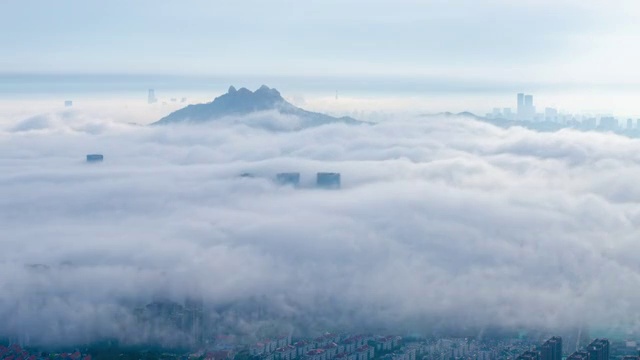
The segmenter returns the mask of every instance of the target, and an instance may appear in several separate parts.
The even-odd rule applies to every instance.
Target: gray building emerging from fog
[[[518,355],[517,360],[540,360],[540,354],[536,351],[526,351],[519,356]]]
[[[300,182],[300,173],[296,172],[289,172],[285,173],[278,173],[276,176],[276,180],[278,184],[283,185],[290,185],[296,187],[298,187]]]
[[[567,357],[567,360],[589,360],[589,353],[584,351],[577,351]]]
[[[341,177],[340,173],[335,173],[321,172],[317,173],[316,184],[318,188],[331,189],[339,189],[341,186]]]
[[[595,339],[588,345],[586,350],[589,355],[589,360],[609,360],[609,341],[606,339]]]
[[[563,348],[562,337],[555,336],[545,341],[541,348],[541,360],[562,360]]]
[[[87,155],[86,156],[86,161],[90,163],[101,162],[102,162],[104,157],[103,156],[102,154],[89,154]]]

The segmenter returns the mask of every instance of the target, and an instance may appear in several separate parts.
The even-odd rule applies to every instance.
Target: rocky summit
[[[298,116],[306,127],[333,123],[362,124],[362,122],[349,117],[335,117],[325,114],[307,111],[297,107],[288,102],[283,98],[278,90],[263,85],[253,92],[245,88],[237,89],[232,85],[226,93],[216,98],[212,102],[201,104],[190,105],[174,112],[152,124],[155,125],[164,125],[178,123],[200,123],[212,121],[226,117],[247,115],[253,113],[265,111],[276,111],[282,114]]]

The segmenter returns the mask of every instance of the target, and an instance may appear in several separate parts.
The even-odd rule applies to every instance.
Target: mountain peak
[[[248,114],[263,111],[276,111],[282,114],[294,115],[305,120],[308,126],[317,125],[334,122],[360,123],[352,118],[335,118],[328,115],[306,111],[296,107],[285,100],[281,95],[279,91],[274,88],[270,88],[266,85],[263,85],[253,92],[244,87],[237,89],[233,86],[228,87],[228,92],[215,98],[212,102],[203,104],[191,105],[176,111],[153,124],[164,124],[180,122],[202,122],[216,119],[228,116],[235,116]]]
[[[280,93],[274,88],[270,88],[265,85],[263,85],[255,91],[254,94],[255,95],[273,98],[274,99],[283,100]]]

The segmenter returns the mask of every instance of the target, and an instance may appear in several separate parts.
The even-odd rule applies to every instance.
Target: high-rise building
[[[568,356],[566,360],[590,360],[590,356],[588,352],[584,351],[578,351]]]
[[[300,180],[300,173],[296,172],[288,172],[286,173],[278,173],[276,176],[276,181],[281,185],[291,185],[295,187],[299,186]]]
[[[562,341],[562,337],[555,336],[545,341],[541,348],[541,360],[562,360],[562,352],[563,348]]]
[[[582,121],[582,128],[587,129],[595,129],[596,127],[597,119],[594,117],[590,117],[588,118],[584,118]]]
[[[155,95],[155,90],[153,89],[149,89],[148,92],[148,103],[151,104],[156,103],[157,101],[157,99]]]
[[[535,108],[533,104],[533,95],[525,95],[524,101],[525,113],[526,120],[533,120],[535,116]]]
[[[629,118],[628,120],[627,118],[627,129],[632,129],[633,127],[633,119]]]
[[[518,93],[517,96],[517,115],[519,119],[523,119],[524,117],[524,108],[525,110],[524,103],[524,98],[525,94],[523,93]]]
[[[619,128],[619,124],[617,119],[615,117],[609,116],[605,116],[600,119],[600,122],[598,127],[603,130],[615,131]]]
[[[540,360],[540,353],[536,351],[525,351],[525,352],[518,356],[516,360]]]
[[[66,107],[72,107],[73,105],[73,101],[71,100],[65,100],[64,105]]]
[[[190,336],[190,341],[192,345],[200,345],[204,340],[204,309],[203,300],[200,298],[186,298],[183,309],[183,331]]]
[[[558,120],[558,110],[554,108],[545,108],[545,121],[552,122],[557,122]]]
[[[535,108],[533,105],[533,95],[528,95],[520,92],[517,96],[517,114],[518,120],[525,121],[530,121],[534,119],[535,115]]]
[[[87,155],[86,156],[86,161],[91,163],[98,162],[102,162],[103,160],[103,155],[101,154],[89,154]]]
[[[524,99],[524,103],[525,107],[533,107],[533,95],[525,95]]]
[[[510,120],[513,118],[512,109],[510,108],[503,108],[502,112],[505,119]]]
[[[339,189],[341,186],[341,177],[340,173],[333,173],[321,172],[317,173],[317,177],[316,181],[317,187],[321,188],[330,189]]]
[[[589,360],[609,360],[609,341],[606,339],[595,339],[587,346],[586,350],[589,354]]]

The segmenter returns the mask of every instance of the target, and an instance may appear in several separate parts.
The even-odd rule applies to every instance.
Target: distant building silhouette
[[[590,357],[588,352],[584,351],[578,351],[568,356],[566,360],[590,360]]]
[[[156,103],[157,101],[157,99],[155,95],[155,90],[153,89],[149,89],[148,92],[148,103],[151,104]]]
[[[71,100],[67,100],[64,102],[64,106],[67,107],[72,107],[73,105],[73,101]]]
[[[525,120],[530,121],[534,119],[536,114],[535,112],[535,108],[533,104],[533,95],[527,95],[523,93],[517,93],[517,114],[518,120]]]
[[[562,351],[563,347],[562,342],[562,337],[555,336],[545,341],[541,348],[541,360],[562,360]]]
[[[278,173],[276,176],[276,181],[281,185],[291,185],[295,187],[299,186],[300,180],[300,173],[296,172],[288,172],[286,173]]]
[[[517,96],[517,115],[520,120],[524,118],[524,93],[518,93]]]
[[[341,177],[340,173],[317,172],[316,183],[317,187],[321,188],[330,189],[339,189],[341,186]]]
[[[557,122],[558,120],[558,110],[554,108],[550,108],[548,107],[546,108],[545,109],[545,121],[553,122]]]
[[[632,129],[633,127],[633,119],[629,118],[628,120],[627,118],[627,129]]]
[[[583,119],[582,124],[582,128],[587,130],[596,128],[597,120],[595,117],[591,117]]]
[[[586,350],[589,354],[589,360],[609,360],[609,341],[606,339],[595,339],[587,346]]]
[[[602,130],[614,131],[618,129],[619,125],[618,120],[614,117],[611,116],[601,117],[600,122],[598,128]]]
[[[87,155],[86,156],[86,161],[91,163],[98,162],[102,162],[104,157],[103,156],[102,154],[89,154]]]
[[[525,95],[524,100],[525,104],[524,104],[526,108],[533,107],[533,95]]]
[[[525,351],[525,352],[518,356],[516,360],[540,360],[540,353],[536,351]]]
[[[527,120],[533,120],[535,117],[535,108],[533,102],[533,95],[525,95],[525,115]]]

